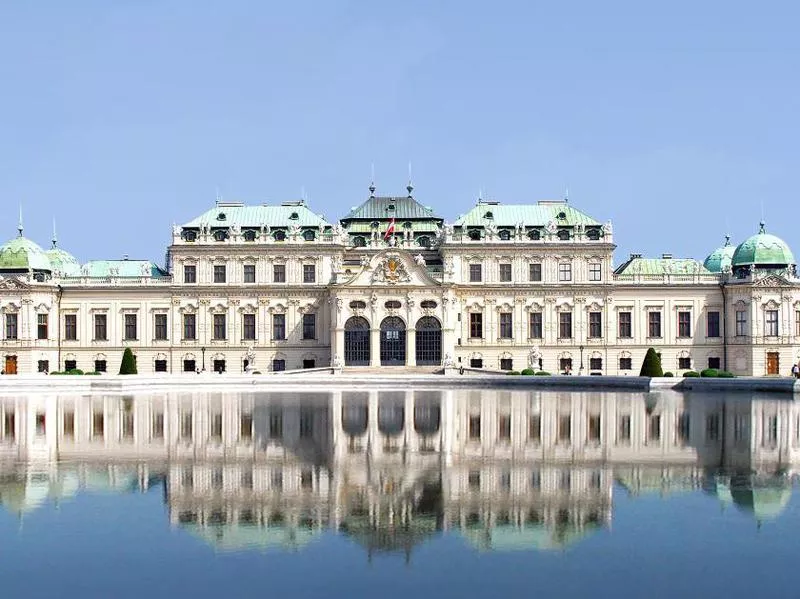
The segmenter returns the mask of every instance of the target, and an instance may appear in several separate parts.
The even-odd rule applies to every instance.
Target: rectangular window
[[[570,263],[559,263],[558,268],[558,276],[560,282],[568,282],[572,280],[572,268]]]
[[[103,439],[104,435],[104,415],[102,407],[95,407],[93,411],[92,426],[92,439]]]
[[[588,433],[587,440],[591,443],[599,443],[601,440],[601,414],[590,414],[588,421]]]
[[[137,314],[124,314],[124,340],[131,341],[137,339]]]
[[[286,283],[286,266],[283,264],[273,264],[273,283]]]
[[[501,263],[499,266],[499,282],[512,282],[512,265],[508,263]]]
[[[253,436],[253,415],[250,413],[242,413],[240,420],[240,440],[246,442],[251,441]]]
[[[691,313],[687,311],[678,311],[678,337],[685,338],[691,337]]]
[[[677,428],[677,441],[682,444],[688,443],[690,436],[690,414],[685,412],[678,415]]]
[[[304,340],[312,340],[316,339],[316,314],[310,313],[312,314],[304,314],[302,321],[302,334]]]
[[[531,312],[529,315],[529,339],[541,339],[542,337],[543,329],[542,312]]]
[[[75,424],[75,415],[74,411],[65,411],[63,415],[63,434],[65,438],[72,439],[74,438]]]
[[[183,269],[184,275],[184,284],[193,284],[197,282],[196,273],[196,265],[184,265]]]
[[[745,310],[736,310],[735,315],[735,336],[747,336],[747,314]]]
[[[256,283],[256,276],[255,265],[249,264],[245,264],[243,267],[243,283]]]
[[[647,442],[653,443],[655,442],[659,442],[661,438],[661,416],[658,414],[652,414],[649,418],[647,434]]]
[[[482,282],[482,264],[469,264],[469,282]]]
[[[303,264],[303,283],[315,283],[316,279],[316,265],[312,264]]]
[[[470,338],[483,338],[482,313],[470,313]]]
[[[474,414],[469,416],[468,425],[468,435],[470,440],[480,440],[481,434],[481,418],[479,414]]]
[[[164,439],[164,413],[159,411],[160,412],[154,412],[152,416],[152,428],[151,435],[153,439]]]
[[[618,312],[618,338],[632,338],[632,313],[628,311]]]
[[[183,314],[183,340],[196,340],[196,314]]]
[[[509,371],[513,369],[513,359],[511,358],[501,358],[500,361],[500,369],[503,370]]]
[[[184,359],[182,365],[183,363],[183,372],[194,372],[197,370],[196,365],[196,361],[193,359]]]
[[[213,439],[218,441],[222,439],[223,419],[221,413],[214,413],[211,417],[211,424],[210,437]]]
[[[94,341],[106,341],[108,337],[107,336],[107,314],[94,314]]]
[[[470,367],[473,368],[482,368],[483,362],[482,358],[471,358],[470,361]]]
[[[596,357],[591,357],[589,361],[589,366],[590,370],[596,371],[598,370],[602,370],[602,358]]]
[[[65,360],[64,363],[64,371],[68,371],[77,369],[77,361],[75,360]],[[41,369],[40,372],[42,372]]]
[[[711,311],[707,313],[707,337],[712,338],[716,338],[720,337],[720,313],[717,311]]]
[[[619,359],[619,369],[622,370],[632,370],[632,358],[628,357],[622,357],[620,358]]]
[[[776,337],[779,335],[778,316],[778,310],[766,310],[765,319],[765,329],[764,334],[768,337]]]
[[[156,359],[154,362],[154,368],[155,372],[168,372],[168,364],[167,360],[163,359]]]
[[[569,414],[559,415],[558,423],[557,438],[558,443],[563,444],[569,444],[571,440],[571,417]]]
[[[73,341],[77,340],[77,314],[65,314],[64,319],[64,339],[68,341]]]
[[[213,265],[213,283],[226,283],[226,265]]]
[[[559,370],[563,372],[571,372],[572,368],[572,358],[559,358]]]
[[[157,340],[164,341],[168,339],[167,314],[154,314],[154,339]]]
[[[541,419],[540,414],[531,414],[529,418],[529,425],[528,436],[530,441],[535,443],[539,443],[541,439]]]
[[[602,313],[598,311],[599,312],[589,312],[589,338],[602,338]]]
[[[568,339],[572,338],[572,312],[560,312],[559,315],[559,339]]]
[[[37,339],[44,340],[48,338],[48,314],[37,314]]]
[[[499,335],[501,339],[513,339],[513,324],[512,313],[508,312],[502,312],[499,314],[500,320],[499,319],[500,328]]]
[[[721,365],[721,361],[719,357],[709,357],[708,360],[708,368],[716,369],[720,369]]]
[[[225,340],[227,335],[226,326],[226,314],[213,314],[213,340]]]
[[[9,313],[5,315],[5,338],[8,340],[14,340],[18,339],[18,314],[14,313]]]
[[[256,339],[256,314],[250,314],[246,313],[242,315],[242,339],[245,340],[252,341]]]
[[[510,440],[511,436],[511,418],[510,414],[500,414],[498,421],[498,436],[500,440],[506,441]]]
[[[542,267],[541,263],[529,263],[529,280],[532,282],[542,282]]]
[[[94,371],[97,372],[107,372],[107,361],[105,360],[95,360],[94,363]]]
[[[689,357],[679,357],[678,360],[678,368],[682,370],[686,370],[691,369],[691,358]]]
[[[285,359],[276,359],[278,358],[272,360],[272,371],[277,372],[281,371],[285,371],[286,367]]]
[[[272,340],[286,340],[285,314],[273,314],[272,319]]]
[[[589,277],[589,281],[596,282],[601,281],[601,264],[597,263],[591,263],[587,266],[589,267],[588,273]]]
[[[653,338],[659,338],[662,336],[661,327],[661,312],[648,312],[648,337]]]
[[[617,442],[621,444],[629,444],[631,440],[631,416],[627,414],[619,416],[617,436]]]

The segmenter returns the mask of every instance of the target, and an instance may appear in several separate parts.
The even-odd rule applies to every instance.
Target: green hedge
[[[718,377],[721,378],[734,378],[737,376],[731,372],[722,370],[718,372]]]
[[[535,371],[533,369],[529,368],[526,368],[521,371],[521,375],[529,376],[535,374]]]
[[[705,369],[700,372],[700,376],[706,378],[717,378],[719,375],[719,370],[714,368],[708,368],[706,369]]]
[[[79,369],[73,369],[66,371],[56,371],[48,373],[51,375],[99,375],[102,373],[94,371],[90,372],[85,372]]]
[[[683,376],[689,378],[699,377],[700,375],[698,372],[694,371],[688,371],[684,373],[683,372]]]
[[[534,374],[537,376],[551,376],[551,373],[546,371],[539,371]]]
[[[662,375],[665,377],[674,377],[674,374],[671,372],[666,372]]]
[[[518,371],[512,370],[507,372],[507,375],[511,376],[514,375],[520,375],[520,372]]]

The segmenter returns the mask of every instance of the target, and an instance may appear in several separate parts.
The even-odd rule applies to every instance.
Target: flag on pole
[[[384,241],[386,241],[394,234],[395,228],[395,221],[394,217],[392,217],[389,225],[385,233],[384,237]]]

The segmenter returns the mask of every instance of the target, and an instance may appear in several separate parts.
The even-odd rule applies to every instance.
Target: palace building
[[[554,373],[636,375],[649,346],[660,352],[664,370],[676,373],[712,367],[744,375],[787,374],[800,357],[800,284],[790,246],[761,228],[737,246],[727,240],[702,262],[665,254],[656,259],[634,254],[615,267],[613,226],[591,217],[565,200],[516,205],[481,199],[452,224],[416,200],[410,183],[404,196],[380,197],[371,185],[368,198],[337,222],[329,222],[302,201],[260,206],[218,201],[212,208],[173,230],[165,265],[127,258],[80,263],[54,240],[48,251],[24,236],[21,222],[18,235],[0,248],[0,354],[5,374],[80,370],[117,373],[126,346],[134,352],[139,373],[276,371],[326,367],[442,368],[447,366],[493,370],[540,369]]]

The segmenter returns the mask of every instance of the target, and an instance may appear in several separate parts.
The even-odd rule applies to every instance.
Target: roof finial
[[[56,222],[56,221],[55,217],[53,217],[53,226],[52,247],[56,249],[57,243]]]
[[[412,196],[413,188],[414,190],[412,183],[412,174],[411,163],[409,160],[408,167],[408,183],[407,187],[408,195],[410,198]]]
[[[479,187],[478,198],[477,197],[478,204],[482,203],[483,199],[483,189]]]
[[[564,197],[564,201],[567,202],[569,201],[569,188],[567,187],[565,188]]]
[[[728,234],[726,234],[725,237],[725,246],[730,246],[730,240],[731,236]]]
[[[218,205],[222,200],[222,197],[218,185],[215,189],[215,201]]]
[[[760,234],[764,234],[765,232],[765,222],[762,217],[762,219],[759,224],[759,232]]]
[[[369,188],[370,194],[370,198],[374,198],[375,196],[375,189],[376,191],[375,182],[375,167],[374,163],[375,162],[371,163],[371,182]]]
[[[19,237],[22,237],[24,229],[23,224],[22,204],[20,204],[19,209],[19,216],[18,229]]]

